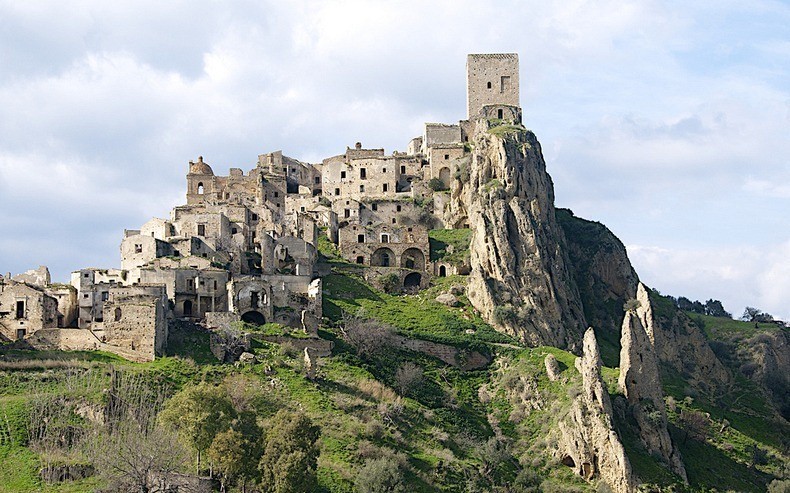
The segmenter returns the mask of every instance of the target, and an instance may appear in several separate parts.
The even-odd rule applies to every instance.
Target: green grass
[[[466,262],[469,252],[471,237],[471,229],[467,228],[459,229],[435,229],[429,231],[430,255],[431,261],[442,261],[457,265]],[[452,252],[447,251],[452,249]]]
[[[324,315],[334,322],[338,322],[342,317],[343,312],[353,314],[362,313],[366,316],[391,325],[406,335],[418,338],[470,348],[485,349],[484,343],[512,343],[513,339],[496,331],[487,324],[468,306],[457,308],[451,308],[435,301],[431,295],[425,293],[397,296],[380,292],[367,285],[362,279],[352,275],[336,273],[322,278],[325,294],[323,298]],[[467,330],[474,332],[467,334]]]

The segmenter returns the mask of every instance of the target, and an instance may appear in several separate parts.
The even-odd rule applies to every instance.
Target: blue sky
[[[783,2],[606,2],[354,1],[184,2],[0,2],[0,271],[17,273],[47,263],[55,279],[66,280],[71,269],[119,266],[118,248],[124,228],[135,229],[152,216],[166,217],[171,207],[184,201],[186,162],[202,154],[219,174],[232,167],[252,168],[259,154],[280,149],[286,154],[310,162],[339,153],[354,142],[401,151],[426,121],[454,122],[465,116],[465,54],[485,52],[519,52],[521,65],[521,99],[525,123],[539,138],[555,185],[557,206],[571,208],[577,215],[603,222],[622,239],[642,280],[663,292],[697,299],[718,298],[737,316],[747,303],[790,320],[790,4]]]

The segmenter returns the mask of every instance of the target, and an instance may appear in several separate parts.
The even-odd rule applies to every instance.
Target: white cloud
[[[755,306],[784,320],[790,320],[790,306],[787,295],[790,291],[790,241],[759,248],[751,246],[708,248],[661,247],[637,245],[627,245],[627,251],[642,281],[666,294],[697,299],[703,302],[710,298],[721,300],[727,310],[737,317],[741,315],[745,306]]]

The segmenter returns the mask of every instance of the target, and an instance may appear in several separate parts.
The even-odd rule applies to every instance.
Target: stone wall
[[[517,54],[470,54],[467,58],[467,91],[468,119],[474,119],[486,105],[502,105],[519,106],[519,63]]]

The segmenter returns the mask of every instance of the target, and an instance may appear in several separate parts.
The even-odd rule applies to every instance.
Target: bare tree
[[[402,396],[412,391],[423,381],[423,371],[421,367],[411,362],[406,362],[398,368],[395,374],[395,381],[399,392]]]
[[[360,357],[370,357],[392,346],[394,330],[389,326],[373,320],[354,315],[345,315],[343,319],[343,324],[341,331],[344,339],[355,348]]]

